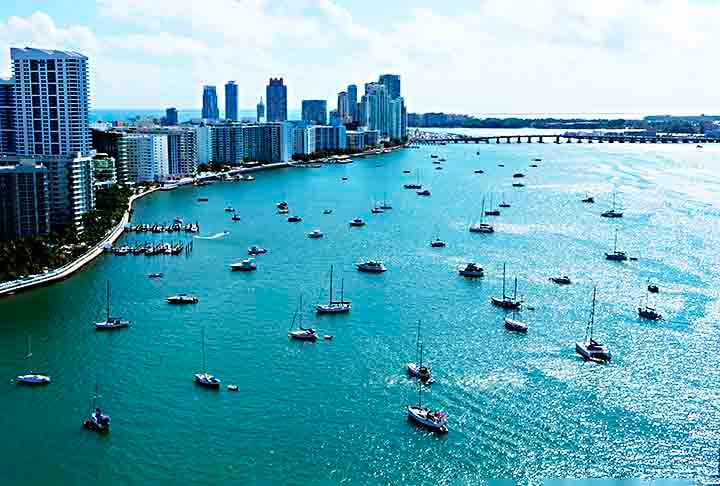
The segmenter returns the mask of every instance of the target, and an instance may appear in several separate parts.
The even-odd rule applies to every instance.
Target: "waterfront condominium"
[[[27,48],[11,48],[14,89],[14,136],[15,150],[19,156],[31,157],[48,168],[48,191],[50,203],[50,221],[52,226],[57,227],[73,224],[78,230],[82,230],[82,215],[94,208],[94,198],[89,120],[88,58],[76,52]]]
[[[337,109],[339,117],[340,117],[341,123],[346,124],[352,122],[352,119],[349,106],[349,97],[347,91],[343,91],[338,93],[337,104]]]
[[[206,85],[203,89],[203,94],[202,117],[204,119],[214,121],[219,119],[219,113],[216,86]]]
[[[260,100],[256,106],[256,122],[258,123],[262,122],[265,116],[265,106],[263,102],[263,98],[261,96]]]
[[[178,124],[178,113],[176,108],[172,107],[166,109],[166,114],[164,120],[164,124],[168,126],[173,126]]]
[[[238,87],[235,81],[229,81],[225,85],[225,119],[229,121],[238,121]]]
[[[50,227],[48,189],[48,173],[47,168],[31,159],[24,159],[12,156],[2,162],[6,165],[0,165],[0,240],[14,239],[31,236],[48,235]]]
[[[0,155],[15,154],[15,149],[14,96],[14,84],[12,79],[0,79]]]
[[[365,118],[362,124],[372,130],[378,130],[382,136],[389,136],[389,131],[388,116],[389,106],[386,88],[385,84],[377,83],[365,83],[365,94],[362,98],[363,112]]]
[[[287,88],[284,84],[282,78],[270,78],[269,83],[266,88],[267,112],[267,122],[279,122],[287,120]]]
[[[390,74],[384,74],[379,77],[379,83],[384,85],[386,89],[387,96],[391,99],[397,98],[401,96],[401,90],[400,75]]]
[[[152,182],[164,180],[169,175],[168,138],[167,134],[151,133],[123,133],[118,146],[119,157],[127,161],[129,178],[133,183]]]
[[[327,100],[302,100],[302,120],[308,124],[313,125],[323,125],[327,124]]]
[[[359,122],[358,112],[358,108],[357,89],[357,85],[352,84],[347,87],[348,103],[350,115],[350,121],[355,122]]]

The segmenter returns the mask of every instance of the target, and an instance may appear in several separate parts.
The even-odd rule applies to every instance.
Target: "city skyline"
[[[364,8],[345,0],[309,0],[282,6],[266,2],[220,1],[203,10],[190,0],[121,3],[99,0],[59,1],[49,5],[33,1],[4,3],[0,8],[0,53],[6,57],[7,48],[30,46],[78,51],[98,61],[90,69],[93,108],[200,107],[199,91],[204,84],[221,86],[229,79],[237,80],[240,107],[254,107],[269,77],[283,77],[288,87],[288,107],[299,108],[301,99],[333,99],[343,86],[373,78],[376,72],[399,73],[405,81],[404,91],[415,112],[442,111],[456,113],[711,113],[720,111],[720,95],[685,89],[686,79],[715,80],[717,68],[698,57],[719,38],[710,20],[720,14],[720,7],[701,1],[679,2],[664,0],[649,5],[642,1],[612,4],[596,1],[581,5],[545,0],[520,8],[494,0],[477,4],[462,1],[450,12],[424,1],[382,6],[373,0]],[[241,43],[243,50],[223,49],[225,43]],[[7,59],[0,61],[0,74],[9,75]],[[326,38],[333,38],[333,45],[327,47]]]

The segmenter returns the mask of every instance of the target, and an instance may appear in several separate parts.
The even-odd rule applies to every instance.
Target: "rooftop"
[[[40,49],[27,47],[23,48],[13,48],[11,50],[11,57],[13,60],[18,59],[72,59],[87,60],[87,57],[79,53],[72,51],[68,51],[44,49]]]

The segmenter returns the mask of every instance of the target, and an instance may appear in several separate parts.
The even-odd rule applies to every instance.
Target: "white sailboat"
[[[211,374],[207,373],[206,368],[205,338],[205,329],[206,328],[202,327],[202,372],[194,375],[194,381],[197,385],[208,388],[215,389],[219,389],[221,382],[221,380]]]
[[[438,434],[443,434],[448,433],[448,415],[444,411],[438,410],[434,410],[422,406],[422,397],[423,385],[418,385],[418,405],[410,405],[406,407],[408,419],[418,425]]]
[[[492,225],[487,223],[484,223],[483,220],[485,212],[484,207],[485,209],[485,200],[483,197],[482,203],[480,219],[479,223],[471,225],[469,231],[473,233],[484,233],[488,234],[490,233],[494,233],[494,229]]]
[[[333,301],[333,267],[331,264],[330,272],[329,300],[327,304],[317,304],[315,307],[318,314],[327,314],[348,313],[351,307],[351,303],[344,300],[344,280],[341,281],[341,297],[340,301]]]
[[[607,346],[593,338],[595,309],[596,305],[596,287],[594,287],[593,293],[592,308],[589,322],[586,328],[586,334],[584,340],[576,343],[576,353],[583,357],[585,360],[603,363],[611,361],[611,354]]]
[[[30,385],[45,385],[50,383],[50,377],[44,374],[36,372],[32,372],[27,374],[17,376],[15,380],[17,384]],[[31,344],[31,338],[28,334],[27,341],[27,350],[26,359],[30,359],[32,357]]]
[[[302,296],[300,298],[299,312],[296,309],[288,334],[290,338],[295,340],[304,341],[314,342],[318,340],[317,332],[312,328],[304,328],[302,325],[302,317],[303,313]],[[299,319],[298,329],[293,330],[293,328],[299,313]]]
[[[110,312],[110,282],[111,281],[107,280],[106,289],[106,320],[101,322],[96,322],[95,325],[96,330],[111,330],[123,328],[126,328],[130,326],[130,321],[126,320],[116,317],[111,317]]]
[[[491,300],[492,304],[498,307],[505,309],[517,309],[521,307],[522,301],[517,298],[517,277],[515,277],[515,286],[514,295],[512,298],[506,295],[506,265],[504,262],[503,267],[503,293],[501,299],[492,296]]]

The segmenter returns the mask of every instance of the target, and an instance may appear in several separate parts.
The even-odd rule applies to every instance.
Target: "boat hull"
[[[99,331],[121,329],[130,327],[130,322],[123,320],[118,320],[116,321],[111,321],[97,322],[95,325],[95,329]]]
[[[609,362],[612,357],[607,347],[603,345],[592,344],[588,342],[576,342],[576,353],[588,361],[603,362]]]
[[[500,299],[492,297],[491,300],[492,304],[498,307],[505,309],[516,309],[520,308],[522,303],[520,301],[516,301],[511,299]]]
[[[525,333],[528,331],[528,327],[526,323],[514,319],[508,318],[504,318],[504,327],[509,331],[520,333]]]
[[[51,380],[49,376],[38,374],[30,374],[28,375],[21,375],[16,377],[16,383],[22,385],[34,386],[45,385],[49,384]]]
[[[314,342],[318,340],[317,334],[304,331],[292,331],[288,333],[288,334],[291,339],[301,341]]]
[[[194,382],[199,386],[206,388],[215,389],[219,389],[222,381],[218,379],[211,375],[205,374],[194,374]]]
[[[334,314],[347,313],[350,311],[351,305],[348,303],[333,303],[331,304],[317,304],[315,308],[318,314]]]
[[[427,409],[414,406],[408,406],[407,409],[408,419],[412,422],[426,429],[439,434],[444,434],[448,433],[447,421],[446,418],[435,420],[429,417],[429,413],[432,413]]]

